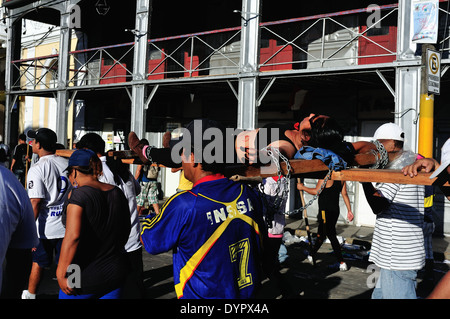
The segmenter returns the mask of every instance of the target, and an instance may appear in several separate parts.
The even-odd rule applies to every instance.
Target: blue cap
[[[93,156],[97,156],[92,150],[86,149],[79,149],[75,151],[74,151],[70,157],[69,160],[68,167],[79,166],[85,166],[83,167],[89,166],[90,160]]]

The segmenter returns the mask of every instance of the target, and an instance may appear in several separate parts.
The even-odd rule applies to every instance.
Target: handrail
[[[303,17],[280,20],[268,22],[262,22],[258,25],[263,26],[277,25],[281,24],[311,20],[329,17],[348,15],[351,14],[367,12],[367,8],[347,10],[331,13],[314,15]],[[240,25],[239,27],[232,27],[212,30],[179,35],[149,39],[147,43],[166,41],[186,38],[220,33],[232,31],[237,31],[241,29]],[[136,42],[128,42],[120,44],[103,46],[92,48],[70,51],[69,54],[76,54],[88,52],[105,49],[115,48],[134,45]],[[14,63],[54,57],[58,57],[59,54],[17,60],[11,61]],[[380,10],[390,9],[398,7],[398,4],[392,4],[390,5],[385,5],[379,6]],[[440,2],[444,2],[447,0],[440,0]]]

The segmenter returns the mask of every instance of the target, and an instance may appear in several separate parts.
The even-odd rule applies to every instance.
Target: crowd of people
[[[282,196],[286,178],[282,176],[266,178],[258,186],[225,178],[227,166],[225,145],[218,140],[212,162],[200,155],[217,136],[205,134],[211,128],[227,136],[226,128],[219,122],[203,118],[188,124],[184,134],[164,142],[164,148],[154,148],[131,132],[128,139],[129,148],[137,153],[142,163],[133,175],[123,161],[105,156],[105,141],[96,133],[87,133],[76,143],[76,149],[68,159],[56,155],[57,139],[56,133],[47,128],[27,131],[27,135],[32,141],[31,151],[39,160],[27,168],[32,153],[25,147],[20,158],[27,171],[25,184],[18,170],[13,172],[1,166],[0,200],[4,216],[0,219],[0,263],[7,265],[0,268],[1,298],[35,299],[42,274],[54,261],[57,265],[56,276],[60,290],[59,299],[106,299],[127,298],[138,299],[144,297],[142,249],[154,255],[172,250],[174,287],[178,299],[221,298],[231,299],[254,298],[265,277],[280,283],[278,251],[283,247],[281,239],[284,231],[286,198]],[[426,254],[425,211],[427,194],[425,186],[412,184],[372,183],[364,182],[363,187],[367,201],[376,217],[370,260],[382,270],[372,295],[372,299],[416,299],[417,272],[425,266]],[[270,125],[277,131],[264,141],[258,137],[264,130],[240,132],[234,137],[235,157],[241,165],[261,165],[261,149],[266,146],[274,147],[291,160],[304,147],[324,148],[349,161],[357,154],[381,149],[399,159],[404,158],[404,131],[397,125],[388,122],[377,129],[373,138],[378,144],[367,142],[346,143],[338,124],[330,117],[312,114],[292,127]],[[298,182],[297,189],[319,196],[319,229],[312,255],[319,249],[326,237],[330,240],[341,271],[347,270],[336,236],[336,223],[339,216],[339,197],[341,193],[347,208],[347,217],[351,222],[353,214],[344,182],[319,180],[315,188],[309,188]],[[431,158],[408,157],[407,161],[400,161],[404,174],[414,178],[418,171],[431,172],[441,180],[450,181],[450,138],[442,148],[441,163]],[[159,208],[157,186],[158,168],[154,164],[160,164],[181,172],[177,191]],[[448,298],[450,294],[450,275],[446,275],[429,298]],[[177,146],[180,152],[172,152]]]

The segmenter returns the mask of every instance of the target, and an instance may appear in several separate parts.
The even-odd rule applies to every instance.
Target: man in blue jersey
[[[160,214],[152,219],[145,219],[142,225],[141,239],[147,251],[152,254],[162,253],[172,249],[175,290],[178,298],[194,299],[199,298],[253,298],[262,278],[261,271],[262,249],[264,237],[267,232],[264,228],[262,202],[258,193],[247,186],[224,177],[224,160],[225,129],[217,122],[203,119],[191,122],[184,131],[184,135],[177,140],[171,141],[172,157],[181,156],[185,177],[193,183],[193,188],[189,191],[183,191],[174,195],[162,206]],[[129,146],[133,149],[137,141],[129,141]]]

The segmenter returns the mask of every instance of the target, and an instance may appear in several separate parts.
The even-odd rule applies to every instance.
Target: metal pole
[[[148,36],[151,11],[151,0],[137,0],[136,13],[136,32],[135,37],[134,58],[133,81],[141,81],[146,78],[148,49]],[[145,101],[146,87],[142,84],[133,84],[132,89],[131,121],[131,131],[133,131],[140,137],[145,137],[146,112]]]
[[[18,14],[18,10],[13,9],[9,11],[9,15],[6,22],[7,26],[7,42],[5,66],[5,91],[6,95],[5,110],[5,133],[4,140],[5,144],[10,145],[18,136],[18,123],[12,123],[13,119],[11,115],[14,106],[17,101],[19,106],[19,95],[13,93],[12,91],[15,81],[19,82],[20,71],[12,64],[12,61],[19,59],[21,55],[22,25],[22,19]]]
[[[417,144],[418,128],[417,121],[419,109],[420,97],[420,74],[421,72],[420,61],[414,54],[416,45],[412,42],[411,35],[411,12],[412,0],[399,0],[398,26],[397,35],[397,61],[401,62],[404,61],[418,60],[417,66],[401,67],[396,67],[395,109],[396,116],[395,121],[405,131],[405,148],[417,153]]]
[[[430,44],[423,44],[422,49],[422,60],[421,83],[420,108],[419,119],[418,152],[422,155],[426,157],[433,157],[433,141],[434,119],[434,94],[429,95],[427,88],[427,50],[430,49],[435,50],[434,46]]]
[[[70,14],[69,9],[70,1],[66,1],[65,4],[64,9],[61,13],[60,22],[61,20],[60,33],[60,41],[58,63],[57,105],[56,110],[57,114],[56,127],[56,131],[58,142],[67,147],[67,145],[68,103],[68,95],[67,86],[69,74],[69,53],[71,41],[71,30],[69,27]]]
[[[13,80],[13,68],[11,63],[13,55],[13,39],[14,35],[18,35],[19,39],[15,39],[20,43],[20,29],[18,33],[16,29],[21,27],[20,23],[14,26],[12,18],[8,17],[6,21],[7,25],[6,57],[5,66],[6,64],[5,73],[5,88],[6,92],[5,99],[5,115],[4,138],[4,143],[8,146],[11,142],[11,114],[13,99],[11,95],[12,84]]]
[[[260,0],[243,0],[241,16],[242,18],[241,41],[240,66],[239,92],[238,101],[238,111],[237,128],[242,129],[252,129],[256,128],[257,122],[257,105],[258,81],[257,76],[259,60],[259,31],[260,11],[261,7]]]

